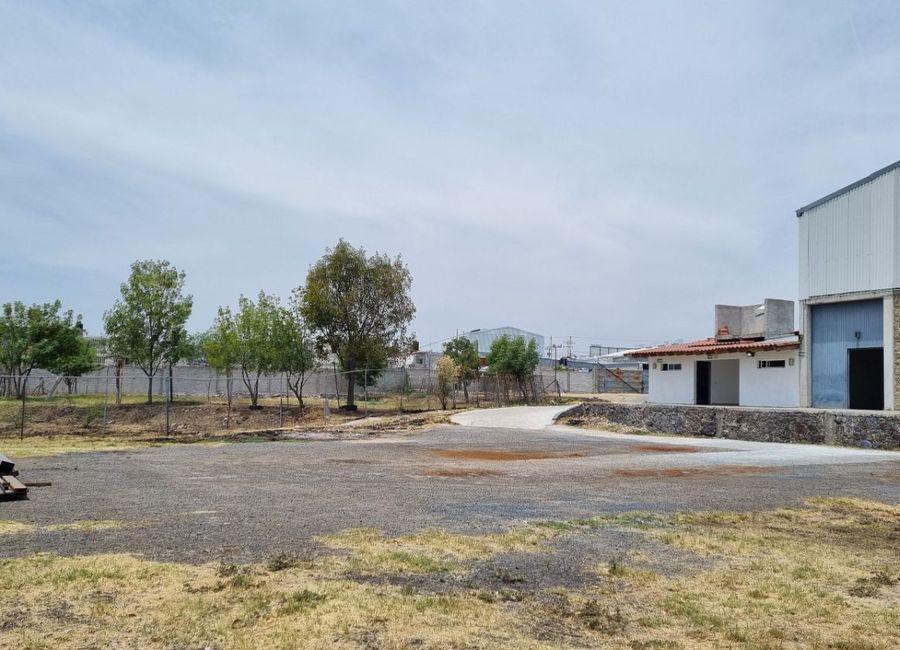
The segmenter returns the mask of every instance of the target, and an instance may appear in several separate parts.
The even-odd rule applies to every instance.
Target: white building
[[[544,351],[544,338],[542,335],[514,327],[508,326],[488,329],[476,329],[460,335],[476,343],[478,350],[479,357],[484,361],[490,351],[491,346],[494,341],[505,335],[512,339],[519,337],[523,337],[526,343],[534,339],[539,355]]]
[[[800,403],[804,406],[837,408],[896,409],[900,406],[900,366],[896,357],[900,346],[900,165],[899,161],[796,211],[799,227],[799,266],[800,322],[803,340],[800,356]]]
[[[799,366],[797,359],[801,339],[793,329],[793,301],[766,299],[762,305],[738,306],[716,305],[716,336],[696,341],[635,350],[630,356],[649,362],[649,402],[663,404],[735,405],[777,407],[796,407],[799,403]]]

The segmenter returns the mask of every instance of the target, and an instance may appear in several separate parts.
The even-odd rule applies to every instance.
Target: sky
[[[425,345],[468,329],[511,325],[573,342],[578,353],[592,343],[625,346],[710,336],[714,303],[751,304],[765,297],[797,298],[797,209],[900,158],[900,2],[536,2],[292,2],[166,1],[56,2],[0,0],[0,302],[62,300],[96,334],[134,259],[166,259],[187,273],[186,290],[195,297],[190,329],[207,329],[218,307],[264,290],[286,298],[316,260],[341,237],[369,251],[400,255],[411,271],[417,315],[410,328]]]

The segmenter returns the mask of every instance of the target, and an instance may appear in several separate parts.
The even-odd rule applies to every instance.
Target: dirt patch
[[[630,478],[656,478],[679,477],[704,477],[727,476],[775,472],[777,468],[771,467],[747,466],[723,466],[712,468],[660,468],[638,469],[621,469],[613,471],[613,475]]]
[[[432,469],[422,472],[421,475],[435,477],[460,478],[488,477],[491,476],[505,476],[505,473],[494,470],[479,468],[464,469],[450,468],[444,469]]]
[[[434,450],[429,453],[434,456],[453,459],[466,460],[509,461],[539,460],[546,459],[575,458],[585,457],[586,454],[579,452],[526,451],[511,451],[476,449],[448,449],[444,450]]]
[[[634,451],[643,452],[662,452],[685,453],[695,453],[703,451],[701,448],[689,446],[668,445],[660,444],[644,444],[642,445],[638,445],[633,448]]]
[[[376,462],[371,460],[364,459],[350,458],[344,459],[325,459],[327,463],[341,464],[356,465],[369,465],[376,464]]]

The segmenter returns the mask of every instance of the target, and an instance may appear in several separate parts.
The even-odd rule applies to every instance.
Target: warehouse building
[[[800,356],[800,406],[863,409],[896,409],[900,403],[897,355],[900,333],[900,165],[899,161],[796,211],[799,225],[799,266],[800,324],[803,335]]]
[[[533,340],[540,355],[544,349],[544,336],[515,327],[507,326],[497,328],[472,330],[461,335],[476,344],[479,356],[484,364],[486,364],[486,358],[494,341],[504,336],[514,339],[521,336],[527,343]]]
[[[632,351],[629,356],[649,362],[649,402],[662,404],[731,405],[771,407],[797,407],[799,402],[799,365],[796,361],[801,341],[794,327],[794,301],[767,299],[762,303],[748,306],[715,305],[715,336],[691,342],[666,345]]]

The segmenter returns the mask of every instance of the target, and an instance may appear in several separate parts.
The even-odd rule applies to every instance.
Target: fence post
[[[226,429],[230,429],[230,423],[232,407],[232,390],[233,378],[232,373],[233,371],[229,370],[226,376],[227,405]]]
[[[327,426],[328,422],[329,410],[328,397],[327,393],[328,392],[324,393],[323,410],[323,417],[325,426]]]
[[[367,371],[367,367],[364,371],[364,392],[365,412],[365,416],[367,419],[369,415],[368,400],[368,386]]]
[[[27,376],[23,376],[21,384],[21,409],[20,432],[20,440],[24,439],[25,418],[26,410],[26,402]]]
[[[163,380],[161,384],[169,383],[165,387],[165,431],[167,438],[170,434],[170,392],[171,380],[165,372],[162,376]]]
[[[108,402],[109,382],[109,367],[106,365],[105,382],[104,394],[103,413],[103,432],[105,436],[107,429],[107,406]]]

